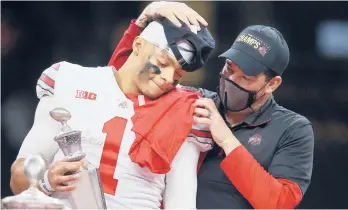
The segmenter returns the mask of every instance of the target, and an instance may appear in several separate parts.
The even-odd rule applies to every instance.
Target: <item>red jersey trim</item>
[[[54,89],[55,83],[56,82],[44,73],[42,73],[41,77],[39,79],[47,85],[53,89]]]
[[[239,146],[230,153],[221,163],[221,168],[232,183],[238,190],[250,203],[255,208],[267,208],[271,209],[278,208],[295,208],[302,199],[302,192],[298,184],[292,181],[285,179],[276,179],[263,168],[246,149],[244,146]]]

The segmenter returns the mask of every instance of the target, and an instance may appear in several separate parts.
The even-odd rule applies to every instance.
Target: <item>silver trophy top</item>
[[[32,185],[36,185],[40,179],[41,178],[43,177],[46,169],[46,165],[45,162],[40,156],[36,155],[31,155],[27,157],[24,162],[24,173],[27,178]]]
[[[25,159],[24,164],[24,173],[28,179],[30,183],[30,187],[26,190],[17,195],[9,197],[2,199],[2,208],[7,209],[64,209],[65,207],[61,201],[57,199],[48,196],[43,193],[36,188],[38,182],[43,176],[46,169],[46,165],[44,160],[38,155],[30,155]]]
[[[51,117],[58,122],[62,123],[63,126],[62,131],[63,132],[65,133],[71,131],[71,129],[67,123],[67,121],[71,119],[71,115],[69,111],[63,108],[55,108],[49,112]]]

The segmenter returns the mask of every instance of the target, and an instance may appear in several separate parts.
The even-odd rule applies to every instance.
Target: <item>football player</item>
[[[70,206],[64,195],[75,188],[74,184],[66,184],[79,179],[79,174],[64,175],[68,172],[78,171],[85,162],[63,162],[64,155],[53,138],[61,132],[61,124],[52,119],[48,113],[53,109],[59,107],[69,110],[72,116],[68,123],[72,129],[83,131],[82,150],[87,154],[86,159],[92,164],[99,168],[107,207],[112,209],[121,208],[140,208],[159,209],[162,201],[165,208],[196,208],[196,174],[199,154],[212,148],[212,141],[204,127],[193,125],[193,102],[199,97],[198,93],[175,87],[187,72],[195,71],[203,66],[215,46],[215,42],[206,27],[202,26],[200,30],[195,27],[182,22],[183,26],[179,28],[166,19],[151,22],[133,42],[133,51],[127,61],[118,71],[113,67],[104,67],[90,68],[67,62],[61,62],[53,65],[44,71],[37,83],[37,94],[40,100],[36,110],[34,124],[23,142],[17,158],[11,169],[11,187],[16,195],[28,187],[28,181],[24,175],[23,168],[24,158],[31,154],[40,154],[49,166],[38,187],[48,195],[62,199]]]

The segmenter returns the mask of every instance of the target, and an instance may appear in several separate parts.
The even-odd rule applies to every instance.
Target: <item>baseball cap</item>
[[[244,73],[250,76],[255,76],[261,73],[266,71],[268,69],[272,70],[279,75],[282,75],[286,69],[289,62],[289,58],[290,54],[288,46],[281,33],[276,29],[272,27],[260,25],[254,25],[246,28],[239,34],[237,38],[232,45],[231,48],[219,56],[220,57],[226,58],[232,61],[241,68]]]
[[[150,43],[166,51],[177,59],[179,63],[185,71],[191,72],[197,70],[202,67],[207,60],[209,56],[215,48],[215,41],[206,27],[201,26],[201,30],[199,32],[196,27],[192,25],[188,26],[182,22],[182,27],[177,27],[167,19],[165,17],[163,20],[151,22],[143,31],[140,35],[141,37]]]

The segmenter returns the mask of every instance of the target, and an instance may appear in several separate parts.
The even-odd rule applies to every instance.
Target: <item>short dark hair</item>
[[[273,78],[277,76],[279,76],[276,72],[268,68],[264,73],[265,75],[265,79],[267,82],[271,80]]]

